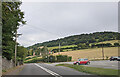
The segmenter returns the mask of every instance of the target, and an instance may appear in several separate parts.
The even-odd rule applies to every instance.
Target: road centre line
[[[35,63],[35,65],[39,67],[50,74],[56,77],[63,77],[58,74],[52,71],[41,66]]]

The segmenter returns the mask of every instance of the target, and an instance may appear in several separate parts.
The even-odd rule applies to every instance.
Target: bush
[[[24,63],[35,63],[43,61],[43,58],[35,58],[29,61],[25,61]]]
[[[120,44],[118,43],[114,43],[115,48],[116,47],[120,46]]]
[[[55,61],[55,56],[51,55],[49,57],[49,62],[55,62],[56,60]]]
[[[68,61],[71,61],[72,59],[71,55],[69,58],[68,56]]]
[[[68,57],[66,56],[68,55],[57,55],[56,58],[57,58],[57,62],[66,62]]]
[[[49,62],[53,63],[51,62],[65,62],[73,60],[72,59],[72,57],[71,56],[63,55],[59,55],[55,56],[51,55],[49,57],[49,60],[48,57],[45,57],[45,56],[42,58],[32,58],[32,60],[26,61],[23,62],[26,63],[31,63],[44,62],[48,62],[48,59],[49,61]]]

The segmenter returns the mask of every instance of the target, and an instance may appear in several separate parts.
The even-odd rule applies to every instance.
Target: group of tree
[[[41,47],[43,48],[35,48],[28,50],[28,56],[32,56],[34,54],[37,56],[42,56],[43,57],[48,55],[49,53],[49,51],[47,47],[45,46]]]
[[[12,60],[10,59],[14,60],[15,50],[15,46],[16,42],[15,39],[17,30],[20,26],[21,25],[25,24],[25,21],[23,20],[24,18],[24,14],[20,9],[21,2],[2,2],[2,56],[7,58],[8,60]],[[17,43],[18,47],[17,45],[17,60],[23,60],[25,57],[27,53],[27,49],[22,46],[19,45],[19,43]]]
[[[51,47],[58,46],[60,42],[61,46],[70,45],[80,45],[78,44],[82,45],[80,47],[84,48],[88,47],[86,48],[90,47],[86,44],[95,43],[106,41],[115,40],[119,40],[120,38],[119,37],[120,33],[116,32],[110,32],[104,31],[106,32],[97,32],[86,34],[75,35],[63,38],[55,40],[45,42],[41,43],[38,43],[34,45],[28,47],[28,49],[32,49],[37,48],[41,46],[46,46]],[[76,47],[73,47],[73,49],[76,49]]]

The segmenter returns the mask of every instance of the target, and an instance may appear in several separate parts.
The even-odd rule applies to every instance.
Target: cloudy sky
[[[21,7],[22,11],[24,11],[25,15],[25,19],[27,22],[27,24],[19,28],[18,32],[23,34],[18,39],[18,41],[21,45],[26,46],[26,47],[34,44],[56,39],[72,35],[75,35],[85,33],[90,33],[104,31],[118,31],[118,7],[117,2],[23,2],[22,6]]]

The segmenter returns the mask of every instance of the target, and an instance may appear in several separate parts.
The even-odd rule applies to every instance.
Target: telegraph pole
[[[104,61],[104,54],[103,43],[102,44],[102,55]]]
[[[60,42],[59,44],[59,56],[60,54]]]
[[[17,49],[17,32],[16,30],[15,37],[15,68],[16,66],[16,61]]]
[[[18,36],[23,35],[21,34],[17,34],[17,30],[15,33],[15,68],[16,66],[16,62],[17,50],[17,40]]]

